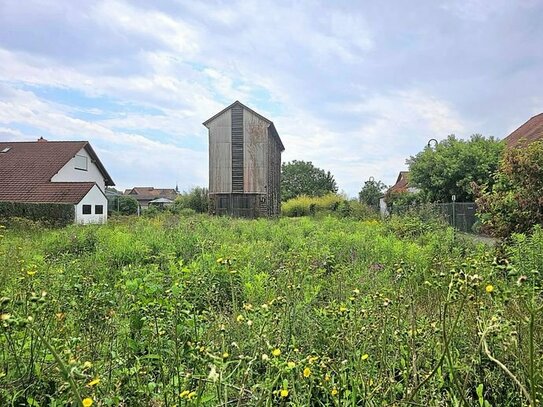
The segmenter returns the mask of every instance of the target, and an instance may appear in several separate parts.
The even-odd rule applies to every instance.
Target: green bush
[[[507,237],[514,233],[527,233],[536,225],[543,225],[543,141],[537,141],[526,145],[522,145],[516,148],[510,148],[506,150],[500,162],[499,170],[494,177],[494,184],[492,188],[485,186],[476,189],[478,211],[483,227],[486,232],[498,237]]]
[[[318,213],[329,213],[337,211],[339,207],[345,200],[343,197],[335,194],[328,194],[321,197],[311,197],[303,195],[291,199],[283,203],[281,208],[283,216],[292,217],[296,217],[314,215]]]
[[[173,213],[179,213],[183,209],[191,209],[197,213],[208,213],[209,203],[208,189],[201,187],[196,187],[187,192],[184,192],[178,196],[175,200],[174,204],[167,208]]]
[[[47,225],[57,227],[62,227],[74,222],[75,218],[75,208],[73,204],[26,203],[6,202],[0,202],[0,220],[8,226],[12,218],[24,218],[33,221],[40,222]]]
[[[117,195],[108,199],[108,208],[109,212],[113,214],[128,215],[133,215],[137,214],[138,210],[138,201],[134,197],[125,195]]]

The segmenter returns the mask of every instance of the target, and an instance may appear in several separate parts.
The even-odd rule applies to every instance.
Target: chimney
[[[42,137],[41,137],[36,141],[39,142],[47,142],[47,140]]]

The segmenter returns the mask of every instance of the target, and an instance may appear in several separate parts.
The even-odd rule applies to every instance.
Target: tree
[[[206,213],[208,210],[209,199],[208,196],[208,189],[204,187],[194,187],[188,192],[184,192],[177,197],[172,208],[174,212],[184,208],[194,209],[193,210],[198,213]]]
[[[364,203],[371,207],[378,207],[380,198],[388,187],[380,181],[375,181],[372,177],[369,180],[365,182],[363,187],[359,193],[359,202]]]
[[[456,201],[474,201],[473,183],[480,185],[487,184],[491,186],[493,182],[492,176],[497,170],[501,154],[503,150],[503,143],[491,137],[487,138],[477,134],[466,141],[457,139],[452,135],[437,144],[435,149],[427,147],[415,156],[410,157],[407,161],[410,171],[410,178],[414,186],[418,186],[429,201],[440,201],[445,202],[450,201],[452,195],[456,195]]]
[[[112,212],[116,212],[123,215],[128,215],[137,214],[138,208],[138,201],[134,197],[122,195],[116,195],[110,200],[109,208]]]
[[[538,141],[522,147],[507,149],[500,163],[499,170],[494,178],[494,184],[492,188],[483,186],[479,189],[477,202],[479,215],[485,231],[499,237],[506,237],[514,233],[521,233],[528,232],[535,224],[543,224],[543,141]]]
[[[315,196],[322,196],[328,193],[336,193],[338,189],[336,182],[332,174],[314,166],[311,162],[293,160],[292,162],[287,163],[283,163],[282,167],[281,182],[281,195],[283,201],[302,195]]]

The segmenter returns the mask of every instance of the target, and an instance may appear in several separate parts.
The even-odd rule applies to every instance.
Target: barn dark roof
[[[51,182],[52,177],[83,148],[84,148],[102,173],[106,181],[106,185],[114,185],[109,175],[99,160],[89,143],[85,141],[48,141],[41,139],[36,142],[0,142],[0,201],[59,203],[78,203],[93,186],[94,182]]]
[[[539,115],[534,116],[504,139],[506,143],[507,147],[512,147],[527,144],[534,141],[543,139],[543,113],[537,114]]]
[[[208,128],[208,124],[214,120],[228,110],[237,105],[240,106],[249,111],[261,119],[269,124],[272,133],[279,143],[282,152],[285,148],[277,131],[273,122],[245,105],[238,101],[236,101],[208,119],[202,124]]]

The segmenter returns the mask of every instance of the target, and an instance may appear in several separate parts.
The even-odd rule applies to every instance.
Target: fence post
[[[456,220],[455,207],[456,195],[452,195],[452,225],[455,230],[456,228]]]

